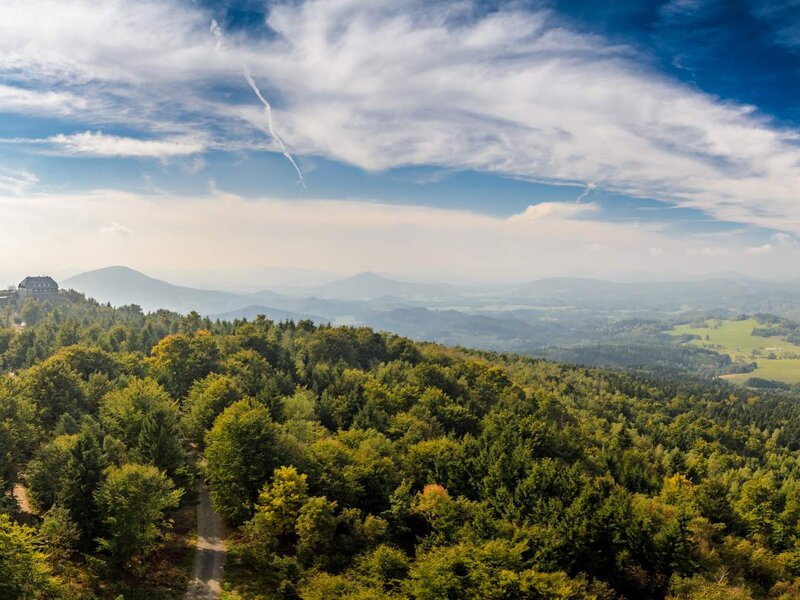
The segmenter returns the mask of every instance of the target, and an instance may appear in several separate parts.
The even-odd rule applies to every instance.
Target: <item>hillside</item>
[[[728,380],[740,383],[746,383],[753,377],[788,384],[800,383],[800,346],[777,335],[757,335],[758,331],[765,329],[765,324],[753,318],[733,320],[712,320],[702,323],[691,323],[678,326],[670,333],[676,336],[695,336],[688,344],[698,347],[708,349],[737,360],[755,363],[758,367],[748,372],[725,375]]]
[[[287,291],[282,295],[266,290],[253,294],[220,292],[176,286],[124,267],[112,267],[79,275],[63,283],[111,305],[140,304],[146,311],[164,308],[185,314],[191,311],[221,319],[254,318],[258,313],[278,321],[286,319],[367,326],[404,335],[418,341],[433,341],[449,345],[551,357],[594,366],[622,367],[661,373],[670,370],[709,377],[724,375],[741,382],[748,378],[741,353],[721,352],[732,357],[734,362],[704,353],[677,351],[678,339],[662,333],[676,323],[686,323],[700,316],[731,317],[750,310],[794,314],[800,306],[800,297],[794,282],[779,284],[745,278],[639,284],[575,278],[550,278],[515,286],[468,287],[396,281],[374,273],[364,273],[320,287]],[[773,363],[765,356],[762,363],[773,370],[761,376],[792,383],[796,369],[787,362]]]
[[[370,272],[364,272],[351,277],[336,281],[308,290],[308,295],[317,295],[324,298],[351,300],[375,300],[383,298],[413,300],[433,300],[439,298],[450,298],[458,296],[460,291],[457,286],[445,284],[432,284],[398,281]]]
[[[210,494],[200,485],[203,536],[216,511],[226,522],[226,546],[214,541],[214,566],[227,546],[224,590],[238,600],[297,598],[304,600],[566,599],[630,600],[797,598],[800,513],[800,404],[794,394],[754,393],[719,382],[643,377],[504,354],[448,349],[362,328],[339,328],[263,320],[236,325],[163,312],[146,315],[126,308],[119,310],[77,300],[44,310],[23,330],[0,330],[0,408],[5,416],[0,485],[8,501],[0,507],[0,539],[15,542],[2,557],[37,595],[23,597],[71,600],[113,600],[119,596],[163,600],[180,597],[188,582],[195,476],[188,447],[198,448]],[[22,515],[9,495],[17,483],[25,487],[33,514]],[[24,515],[32,529],[14,523]]]
[[[124,266],[113,266],[79,274],[60,283],[63,288],[74,289],[101,302],[119,306],[131,304],[137,304],[147,311],[157,310],[161,308],[186,313],[194,310],[206,313],[236,309],[241,302],[240,296],[236,294],[178,286],[156,279]]]

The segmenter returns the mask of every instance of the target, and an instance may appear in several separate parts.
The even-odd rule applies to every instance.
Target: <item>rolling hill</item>
[[[354,276],[336,281],[307,290],[311,295],[315,295],[325,298],[368,301],[382,298],[416,300],[429,300],[433,299],[458,296],[461,291],[458,286],[447,284],[436,284],[409,282],[394,280],[372,272],[364,272]]]
[[[79,274],[61,283],[62,287],[74,289],[103,303],[109,303],[115,306],[134,304],[141,306],[145,311],[152,311],[161,308],[183,313],[194,310],[204,314],[222,313],[239,308],[247,303],[240,294],[178,286],[156,279],[124,266],[113,266]]]

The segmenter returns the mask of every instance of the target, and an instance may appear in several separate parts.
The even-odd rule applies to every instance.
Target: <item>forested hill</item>
[[[0,598],[180,598],[187,578],[179,524],[194,500],[192,447],[199,454],[215,507],[229,524],[226,600],[266,598],[359,599],[797,598],[800,593],[800,407],[791,395],[757,396],[722,384],[648,380],[616,372],[566,366],[523,357],[447,349],[365,329],[318,327],[309,322],[215,322],[163,312],[144,315],[136,306],[110,309],[74,296],[69,303],[37,307],[26,328],[0,329],[0,472],[4,494],[0,524]],[[22,515],[10,492],[18,482],[26,487],[32,514]]]

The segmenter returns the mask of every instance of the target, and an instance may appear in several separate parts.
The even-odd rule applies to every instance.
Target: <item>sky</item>
[[[271,2],[256,0],[4,0],[0,5],[0,283],[11,283],[30,273],[61,277],[110,265],[125,265],[181,283],[240,287],[313,282],[368,270],[406,279],[464,282],[514,282],[556,275],[655,280],[737,273],[767,278],[797,278],[800,268],[800,0],[590,2],[573,0],[302,0]]]

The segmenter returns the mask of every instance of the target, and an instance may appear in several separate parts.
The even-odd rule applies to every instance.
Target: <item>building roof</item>
[[[31,289],[58,289],[58,284],[50,276],[28,276],[19,284],[18,288]]]

